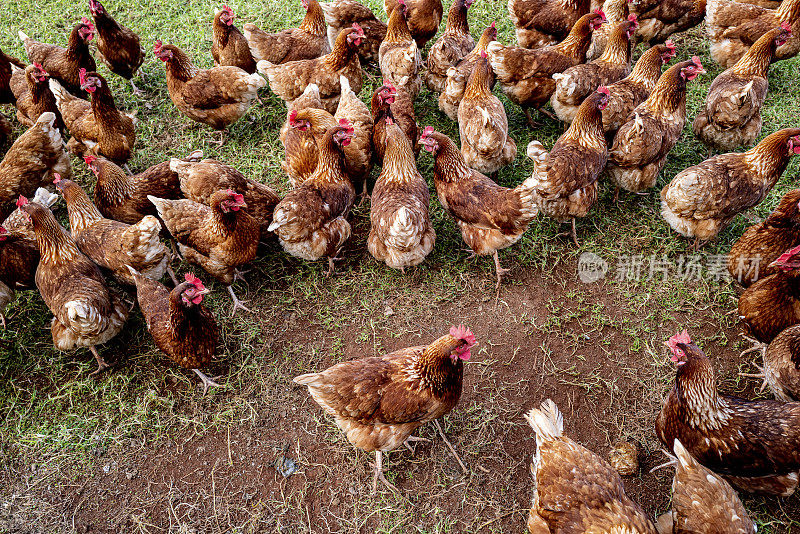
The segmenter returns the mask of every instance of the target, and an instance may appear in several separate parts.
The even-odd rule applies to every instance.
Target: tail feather
[[[49,86],[51,91],[55,97],[56,101],[57,107],[61,110],[63,104],[75,97],[70,94],[56,79],[50,78],[49,81]]]
[[[304,385],[312,385],[320,378],[321,374],[319,373],[309,373],[300,375],[293,378],[293,382],[297,384]]]
[[[351,85],[350,84],[349,80],[346,76],[342,75],[340,75],[340,82],[341,90],[340,90],[342,97],[346,94],[352,93]]]
[[[40,187],[36,191],[31,201],[35,202],[48,208],[52,207],[58,200],[59,196],[56,194],[51,193],[47,190]]]
[[[696,461],[691,455],[685,448],[682,444],[679,439],[676,438],[674,441],[674,445],[673,450],[676,457],[678,461],[684,469],[688,469],[692,467],[696,464]]]
[[[30,40],[30,37],[22,31],[21,30],[17,32],[20,39],[23,43],[26,43],[26,41]]]
[[[524,416],[536,434],[537,446],[543,442],[552,440],[562,436],[563,432],[563,417],[556,405],[550,398],[541,404],[540,409],[531,409],[529,413]]]

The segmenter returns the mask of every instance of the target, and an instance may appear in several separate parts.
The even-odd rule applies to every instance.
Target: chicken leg
[[[98,366],[96,370],[89,374],[89,376],[94,376],[110,368],[110,366],[99,354],[97,350],[93,345],[89,349],[96,359]]]
[[[243,305],[243,301],[239,300],[232,288],[232,286],[228,285],[227,289],[233,301],[233,307],[231,312],[231,316],[235,315],[236,310],[240,308],[248,312],[253,313],[250,309]]]
[[[500,292],[499,290],[503,276],[511,270],[509,269],[503,268],[500,263],[499,256],[499,252],[495,249],[494,256],[494,261],[496,269],[496,275],[497,279],[496,286],[496,291]]]
[[[206,394],[209,388],[214,387],[220,387],[220,384],[219,384],[196,368],[191,370],[202,380],[203,384],[203,395],[207,395]]]
[[[400,494],[399,490],[385,478],[382,467],[382,451],[378,450],[377,449],[376,454],[375,471],[373,480],[372,493],[375,494],[377,490],[377,483],[379,479],[392,491],[398,494]]]

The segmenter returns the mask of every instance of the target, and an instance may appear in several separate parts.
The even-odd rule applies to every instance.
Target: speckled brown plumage
[[[250,23],[243,25],[244,33],[253,57],[256,61],[265,60],[273,64],[280,64],[293,61],[317,58],[330,52],[331,48],[326,32],[325,18],[322,10],[317,0],[309,0],[305,3],[306,13],[301,25],[297,28],[286,29],[276,33],[269,33]]]
[[[527,524],[529,534],[544,534],[557,533],[564,534],[601,533],[656,534],[655,527],[639,506],[625,494],[623,481],[613,467],[596,454],[563,435],[563,418],[553,400],[546,400],[540,408],[532,410],[525,416],[536,434],[536,451],[531,468],[534,486],[532,502]]]
[[[141,45],[139,36],[132,30],[119,24],[105,9],[98,0],[90,0],[90,7],[97,30],[97,50],[101,60],[114,73],[128,80],[132,78],[143,62],[145,57],[145,52]]]
[[[117,280],[123,283],[133,285],[133,280],[128,269],[128,265],[154,279],[160,279],[166,270],[168,256],[166,248],[159,239],[161,225],[157,218],[151,215],[132,225],[104,218],[80,186],[71,180],[59,179],[55,187],[62,193],[67,206],[71,234],[80,251],[102,268],[108,269]]]
[[[215,66],[235,66],[251,74],[256,73],[256,63],[251,53],[248,41],[239,29],[233,23],[234,15],[229,6],[225,6],[215,14],[212,29],[213,34],[211,51]]]
[[[274,190],[266,185],[246,177],[233,167],[212,159],[206,159],[195,162],[187,162],[177,159],[173,159],[170,164],[172,170],[178,174],[181,191],[186,198],[203,204],[210,205],[212,196],[219,190],[230,189],[242,194],[247,205],[247,214],[255,219],[260,224],[262,240],[268,233],[267,229],[272,220],[273,209],[281,199]]]
[[[49,87],[49,76],[41,69],[33,65],[29,65],[23,70],[15,70],[12,75],[11,84],[11,89],[16,100],[17,118],[21,123],[29,127],[33,125],[42,113],[49,112],[56,114],[55,127],[59,129],[62,133],[66,132],[64,124],[54,96]]]
[[[659,173],[665,164],[667,155],[680,138],[686,119],[686,85],[689,71],[695,72],[697,64],[692,60],[677,63],[668,68],[659,78],[653,90],[646,100],[636,107],[617,131],[609,155],[609,160],[606,173],[614,186],[633,192],[642,192],[654,187]]]
[[[785,329],[771,342],[764,352],[763,357],[763,369],[766,382],[776,399],[786,401],[800,401],[800,324]]]
[[[760,203],[782,175],[792,157],[800,152],[800,128],[787,128],[769,135],[753,148],[743,153],[731,153],[715,156],[678,174],[661,192],[662,204],[662,215],[676,231],[688,237],[695,237],[701,240],[711,239],[727,226],[736,215]]]
[[[441,0],[405,0],[408,7],[408,24],[410,32],[420,50],[437,34],[443,13],[443,6]],[[384,9],[389,19],[393,11],[400,3],[396,0],[384,0]]]
[[[783,330],[800,322],[800,272],[796,270],[782,270],[765,278],[761,278],[746,289],[739,298],[738,307],[738,313],[742,321],[752,336],[765,343],[769,343]]]
[[[90,26],[82,21],[74,26],[69,36],[67,48],[36,41],[20,32],[27,55],[31,63],[39,63],[52,78],[58,80],[70,93],[86,98],[88,94],[81,89],[79,74],[81,67],[88,72],[93,72],[97,70],[96,63],[90,52],[89,45],[94,29],[94,25]]]
[[[100,157],[91,159],[87,164],[97,178],[94,191],[94,203],[104,217],[128,224],[135,224],[147,215],[157,215],[157,210],[146,196],[151,195],[159,198],[174,199],[182,198],[183,194],[180,189],[180,181],[176,172],[170,170],[170,161],[159,163],[137,174],[127,175],[124,170],[110,160]],[[202,152],[196,151],[180,161],[199,161],[202,157]]]
[[[772,213],[762,222],[749,227],[733,245],[728,255],[728,270],[732,277],[744,287],[748,287],[757,280],[765,278],[776,273],[779,269],[769,265],[783,253],[800,243],[800,189],[795,189],[786,193]]]
[[[598,26],[603,19],[601,15],[592,12],[578,19],[568,35],[558,44],[532,50],[520,47],[505,46],[498,42],[493,42],[488,46],[489,58],[502,90],[513,102],[521,106],[538,109],[547,103],[553,94],[556,84],[552,74],[562,73],[569,68],[585,62],[593,27]]]
[[[636,33],[637,40],[646,42],[651,45],[664,42],[672,35],[694,27],[703,22],[706,12],[706,0],[648,0],[634,3],[631,11],[637,13],[640,26]]]
[[[332,46],[342,29],[349,27],[355,22],[363,29],[365,36],[364,42],[358,48],[358,54],[363,63],[377,63],[379,48],[385,37],[388,26],[381,20],[367,7],[354,0],[334,0],[320,3],[328,28],[327,32],[329,42]]]
[[[443,91],[438,97],[438,108],[453,120],[457,120],[457,111],[470,74],[481,52],[486,52],[489,44],[497,38],[497,30],[494,22],[483,31],[476,46],[455,66],[448,69]],[[493,77],[491,84],[493,88],[497,80]]]
[[[45,113],[40,116],[35,125],[30,128],[17,139],[8,151],[0,164],[0,218],[4,218],[13,211],[15,202],[20,195],[31,197],[38,187],[47,185],[52,182],[52,172],[57,172],[66,177],[71,176],[71,163],[63,148],[61,134],[55,126],[56,116],[51,113]]]
[[[316,169],[317,161],[317,153],[316,140],[313,133],[310,129],[304,131],[291,126],[290,119],[294,110],[298,112],[308,108],[323,110],[323,106],[319,96],[319,88],[314,84],[309,84],[301,96],[288,104],[286,118],[279,132],[279,137],[284,149],[284,160],[281,164],[281,168],[286,174],[292,187],[296,186],[306,180]]]
[[[176,200],[160,199],[150,196],[151,201],[155,204],[160,217],[173,237],[178,241],[181,253],[187,261],[200,266],[222,283],[229,285],[233,282],[234,273],[236,268],[253,260],[256,254],[260,235],[259,222],[245,212],[246,206],[233,206],[239,203],[234,199],[237,193],[227,190],[220,190],[211,196],[209,206],[186,199]]]
[[[85,73],[85,78],[91,85],[91,103],[71,95],[55,80],[50,79],[50,87],[56,99],[58,107],[71,136],[68,147],[72,152],[82,156],[87,154],[102,155],[118,163],[125,163],[130,157],[136,141],[134,114],[121,113],[117,108],[107,80],[97,73],[89,71]]]
[[[377,88],[373,94],[370,105],[374,124],[372,138],[373,154],[376,162],[380,164],[383,160],[385,145],[386,118],[390,116],[406,135],[416,155],[418,155],[420,148],[417,144],[419,134],[413,102],[409,94],[405,89],[385,84]]]
[[[669,518],[673,528],[660,534],[756,534],[756,526],[749,516],[735,490],[723,479],[697,462],[677,439],[674,446],[676,458],[676,470],[673,481],[672,511]]]
[[[428,53],[427,62],[427,71],[425,75],[425,82],[430,90],[440,93],[444,90],[448,69],[458,64],[475,46],[475,41],[469,32],[468,17],[468,11],[474,0],[454,0],[449,11],[444,32],[433,45]]]
[[[580,17],[589,12],[590,6],[590,0],[508,0],[508,10],[511,20],[516,28],[516,35],[519,46],[526,48],[537,48],[556,43],[564,39]]]
[[[157,347],[178,365],[190,369],[203,367],[211,361],[217,345],[219,333],[217,324],[213,315],[202,303],[198,304],[187,303],[181,298],[185,290],[194,287],[190,282],[183,282],[170,291],[159,282],[143,276],[134,274],[138,301],[147,325]]]
[[[420,49],[413,38],[408,26],[408,16],[410,9],[407,5],[403,5],[391,12],[388,23],[387,34],[379,49],[379,64],[383,80],[392,82],[395,86],[404,88],[410,95],[413,100],[421,90],[422,80],[420,73],[422,66],[422,59]]]
[[[701,463],[716,473],[725,475],[733,485],[743,490],[764,493],[788,495],[796,489],[800,467],[800,450],[797,446],[800,435],[800,404],[766,400],[751,401],[718,393],[711,363],[703,352],[695,344],[678,342],[673,350],[673,359],[679,363],[675,383],[656,421],[656,433],[663,444],[668,447],[678,438],[689,453]]]

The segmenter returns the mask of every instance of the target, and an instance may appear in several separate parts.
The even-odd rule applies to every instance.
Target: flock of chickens
[[[0,166],[0,306],[8,305],[16,288],[36,287],[54,316],[50,329],[57,349],[90,348],[101,371],[108,366],[95,348],[122,330],[130,310],[104,277],[136,288],[139,305],[157,346],[179,365],[194,370],[207,388],[216,384],[199,370],[214,355],[218,334],[215,319],[202,303],[207,288],[191,273],[180,283],[170,268],[171,253],[160,238],[168,236],[184,260],[198,266],[228,287],[235,309],[244,307],[230,286],[274,233],[287,253],[308,260],[327,258],[332,273],[337,253],[352,234],[347,217],[376,162],[382,169],[372,192],[368,252],[395,270],[420,264],[433,249],[436,237],[429,215],[429,188],[415,165],[420,149],[433,154],[435,193],[474,254],[494,256],[498,291],[503,272],[497,251],[516,243],[539,213],[570,223],[576,245],[575,218],[585,217],[597,199],[602,175],[618,189],[640,193],[652,188],[686,122],[686,85],[706,72],[696,55],[662,70],[679,52],[669,36],[706,21],[713,59],[727,68],[711,85],[705,105],[693,122],[694,133],[713,153],[751,145],[759,138],[770,64],[800,51],[800,0],[738,2],[722,0],[608,0],[596,7],[587,0],[508,0],[519,46],[501,45],[493,23],[475,43],[466,18],[473,0],[453,0],[444,31],[423,61],[421,51],[437,33],[444,10],[440,0],[385,0],[388,24],[354,0],[302,0],[307,13],[300,27],[273,34],[247,23],[240,32],[228,5],[214,13],[212,53],[216,67],[199,70],[179,47],[156,40],[151,52],[165,63],[168,94],[181,114],[216,129],[223,144],[228,126],[244,115],[266,85],[287,104],[286,121],[279,134],[286,152],[282,167],[294,189],[282,198],[266,186],[196,151],[132,175],[125,165],[136,145],[136,117],[117,109],[108,80],[98,73],[89,43],[96,38],[96,53],[113,73],[132,81],[146,54],[136,33],[116,22],[98,0],[88,0],[93,22],[84,17],[72,30],[66,48],[36,41],[20,31],[30,65],[0,53],[0,103],[14,103],[18,121],[29,127],[9,148]],[[678,376],[655,427],[660,440],[676,454],[673,511],[658,520],[659,532],[756,532],[733,488],[788,496],[797,488],[800,471],[800,222],[800,190],[789,191],[770,218],[748,230],[731,250],[729,269],[745,288],[738,309],[764,356],[763,377],[780,401],[749,401],[717,394],[711,363],[685,332],[668,340]],[[382,454],[414,440],[413,431],[432,420],[462,468],[466,468],[437,423],[460,399],[464,363],[477,340],[468,328],[456,326],[434,342],[296,377],[358,448],[376,452],[375,479],[396,490],[383,475]],[[620,476],[608,463],[563,435],[563,420],[550,400],[527,416],[538,441],[533,466],[535,490],[528,526],[530,532],[655,532],[656,526],[624,492]],[[761,202],[800,149],[800,127],[772,133],[746,152],[720,154],[679,173],[661,192],[663,218],[680,234],[694,238],[696,247],[717,235],[737,214]],[[526,149],[534,164],[532,176],[514,189],[499,186],[490,178],[517,156],[503,104],[492,92],[495,84],[533,120],[533,110],[569,125],[549,151],[535,140]],[[413,104],[423,85],[439,95],[440,110],[458,122],[461,146],[432,127],[418,127]],[[80,156],[97,179],[92,199],[71,179],[72,165],[67,151]],[[377,63],[383,79],[368,105],[360,100],[363,64]],[[51,184],[65,198],[71,230],[65,230],[49,210],[59,197],[44,188]],[[639,41],[650,45],[632,68],[632,51]],[[167,273],[175,283],[171,291],[158,281]]]

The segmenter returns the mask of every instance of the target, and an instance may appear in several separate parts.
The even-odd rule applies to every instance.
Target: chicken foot
[[[439,419],[435,419],[434,422],[437,429],[440,435],[451,453],[455,458],[466,475],[469,471],[452,445],[445,435],[441,426]]]
[[[497,279],[496,284],[496,291],[499,292],[500,287],[503,276],[511,270],[501,266],[499,258],[499,253],[496,249],[494,255],[494,260],[496,271],[496,275]]]
[[[377,483],[379,479],[392,491],[399,495],[400,493],[398,489],[386,479],[383,472],[382,463],[382,451],[378,450],[376,452],[375,468],[372,489],[372,493],[375,494],[377,490]]]
[[[95,376],[111,367],[99,354],[95,346],[91,346],[89,349],[96,359],[98,366],[96,370],[89,374],[89,376]]]
[[[409,436],[402,444],[413,454],[415,454],[415,450],[411,446],[409,442],[431,442],[430,439],[414,436]]]
[[[240,308],[248,312],[253,313],[253,311],[245,306],[241,300],[237,297],[232,288],[232,286],[228,285],[227,289],[232,299],[233,303],[233,307],[230,316],[232,316],[235,314],[236,310]]]
[[[203,395],[205,396],[209,388],[216,387],[220,387],[220,384],[219,384],[196,368],[191,370],[202,380],[203,386]],[[219,378],[218,376],[214,378]]]

